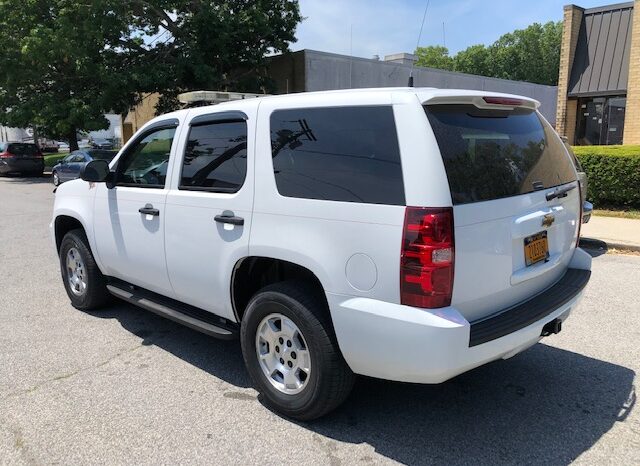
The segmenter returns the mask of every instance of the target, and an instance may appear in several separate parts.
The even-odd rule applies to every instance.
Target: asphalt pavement
[[[0,178],[0,464],[263,464],[327,464],[331,465],[397,463],[414,464],[640,464],[640,414],[636,402],[637,373],[640,368],[640,256],[594,253],[593,274],[582,301],[560,333],[509,360],[492,363],[437,386],[411,385],[361,378],[347,402],[335,412],[314,423],[291,422],[267,410],[258,399],[243,365],[239,343],[218,341],[121,302],[100,312],[81,312],[72,308],[61,284],[57,260],[47,232],[53,200],[52,186],[47,178]]]

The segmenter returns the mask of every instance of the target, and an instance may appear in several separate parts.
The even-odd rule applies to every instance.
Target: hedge
[[[573,149],[588,177],[588,188],[587,199],[594,203],[596,207],[601,206],[640,207],[640,145],[633,146],[575,146]]]

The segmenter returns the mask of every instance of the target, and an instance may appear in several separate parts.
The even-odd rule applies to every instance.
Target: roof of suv
[[[359,101],[369,96],[377,100],[383,95],[416,95],[421,103],[433,102],[442,103],[469,103],[474,102],[474,98],[491,97],[511,98],[520,100],[524,106],[531,108],[538,108],[541,104],[536,100],[525,96],[477,90],[449,89],[444,89],[425,87],[418,88],[408,87],[385,87],[379,88],[345,89],[294,93],[290,94],[270,95],[242,100],[230,101],[212,105],[180,110],[160,116],[163,117],[184,117],[187,112],[197,110],[204,112],[208,109],[225,109],[231,107],[235,110],[242,110],[244,106],[252,106],[259,102],[274,102],[286,106],[288,102],[299,103],[301,99],[310,98],[316,99],[320,96],[350,96],[357,97]]]

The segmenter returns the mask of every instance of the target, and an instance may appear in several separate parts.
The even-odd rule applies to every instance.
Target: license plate
[[[548,259],[549,256],[548,247],[547,231],[543,231],[524,238],[524,251],[526,266],[530,266],[540,261]]]

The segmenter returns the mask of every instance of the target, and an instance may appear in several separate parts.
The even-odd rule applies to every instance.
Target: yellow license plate
[[[524,250],[526,266],[530,266],[540,261],[548,259],[549,256],[548,247],[547,231],[542,231],[524,239]]]

